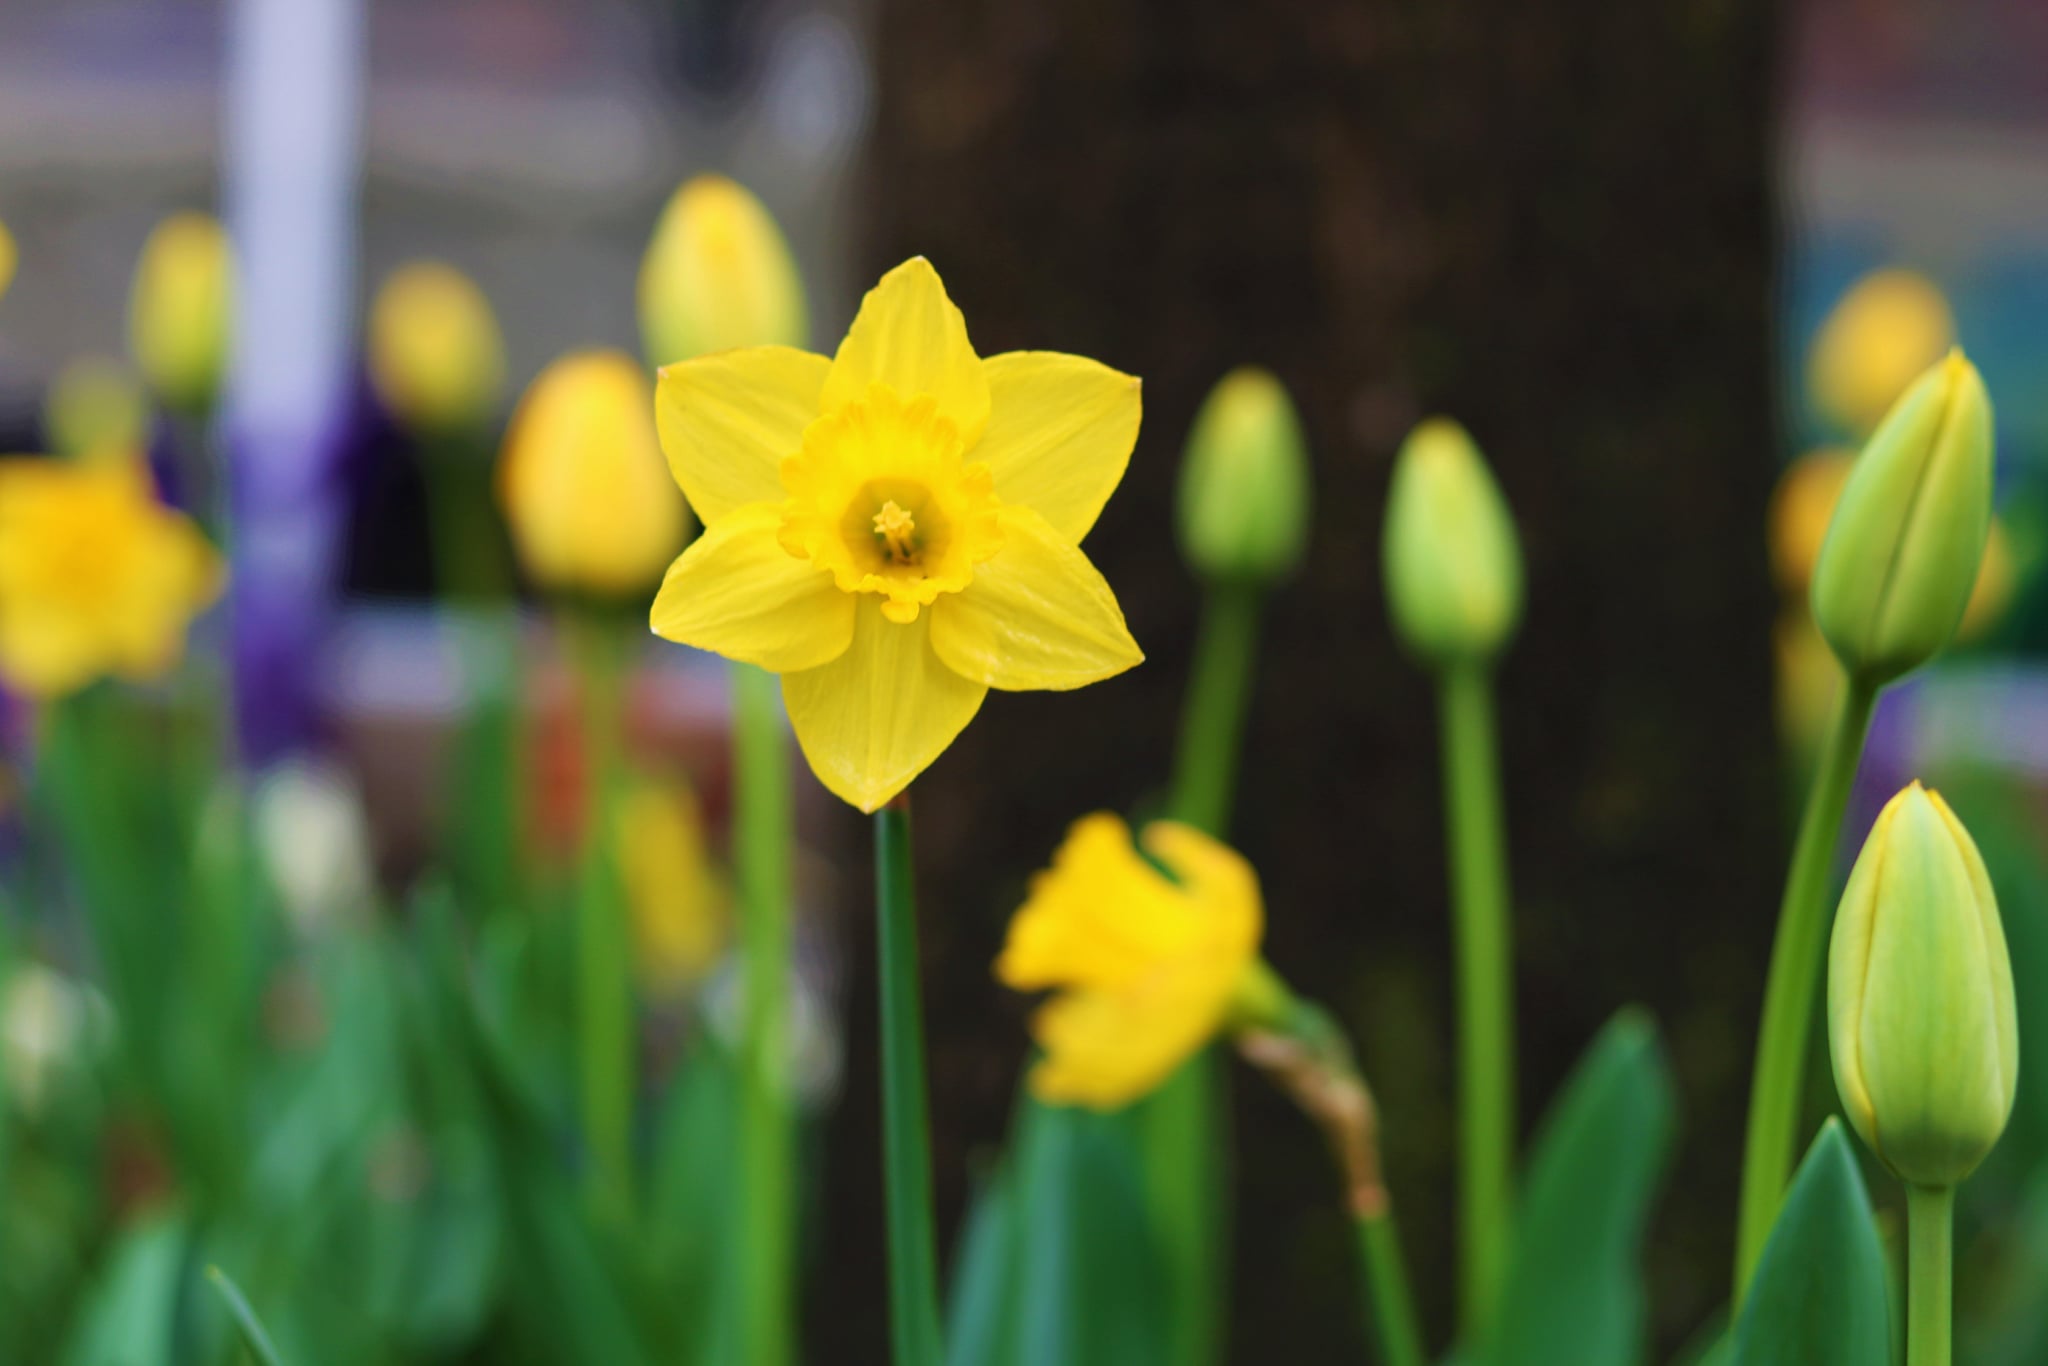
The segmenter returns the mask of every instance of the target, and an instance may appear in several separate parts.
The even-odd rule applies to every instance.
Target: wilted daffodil
[[[225,580],[220,558],[190,519],[158,502],[140,461],[112,460],[77,463],[18,457],[0,460],[0,677],[20,692],[43,699],[63,696],[109,674],[143,681],[161,676],[178,663],[189,621],[217,598]]]
[[[132,283],[128,321],[131,353],[147,381],[166,405],[188,413],[202,411],[212,406],[227,364],[235,294],[235,270],[231,244],[223,226],[210,215],[184,211],[161,221],[144,244]]]
[[[665,207],[643,259],[638,285],[640,314],[648,357],[658,365],[737,347],[773,343],[801,346],[808,334],[807,305],[800,278],[783,234],[762,203],[745,188],[721,175],[699,175],[680,188]]]
[[[534,380],[511,419],[498,469],[499,493],[520,559],[535,582],[555,590],[621,595],[646,585],[675,554],[688,529],[688,510],[665,471],[650,414],[650,387],[643,371],[630,357],[618,351],[590,351],[558,359]]]
[[[1945,802],[1916,782],[1895,796],[1880,814],[1850,876],[1835,922],[1829,959],[1829,1028],[1834,1071],[1844,1110],[1862,1138],[1898,1178],[1923,1188],[1950,1187],[1965,1178],[1993,1148],[2006,1126],[2016,1095],[2018,1043],[2012,970],[1991,881],[1975,843]]]
[[[1978,372],[1957,349],[1922,375],[1899,400],[1859,455],[1834,511],[1812,578],[1812,616],[1847,671],[1870,684],[1884,684],[1929,660],[1949,642],[1963,616],[1978,576],[1991,520],[1993,429],[1991,406]]]
[[[1142,659],[1109,587],[1078,547],[1124,471],[1139,426],[1139,381],[1091,360],[1042,351],[979,357],[933,266],[918,257],[890,271],[868,296],[834,359],[776,345],[718,352],[663,369],[656,406],[668,463],[707,530],[673,565],[651,610],[656,633],[782,674],[786,705],[805,756],[828,789],[867,812],[878,808],[930,764],[975,715],[988,689],[1070,689],[1120,673]]]
[[[1051,989],[1057,993],[1035,1016],[1032,1030],[1045,1055],[1031,1073],[1031,1089],[1045,1102],[1113,1110],[1138,1099],[1165,1080],[1179,1065],[1232,1023],[1261,1023],[1277,1015],[1287,993],[1259,956],[1264,911],[1257,876],[1242,856],[1190,826],[1160,821],[1144,827],[1142,854],[1121,818],[1101,812],[1077,822],[1013,920],[996,971],[1002,983],[1021,991]]]
[[[1434,666],[1487,660],[1504,647],[1518,625],[1522,602],[1522,569],[1517,531],[1498,485],[1470,436],[1455,422],[1436,417],[1416,426],[1397,455],[1387,509],[1383,551],[1383,569],[1391,615],[1399,637],[1412,653]]]
[[[1809,355],[1808,372],[1812,399],[1819,412],[1854,437],[1868,433],[1916,377],[1945,353],[1955,342],[1955,321],[1943,293],[1926,277],[1904,269],[1881,269],[1864,276],[1843,296],[1817,330]]]
[[[496,317],[481,290],[465,274],[440,261],[417,261],[402,266],[386,279],[373,302],[368,325],[368,362],[371,379],[381,402],[394,417],[414,431],[433,435],[475,430],[489,421],[497,408],[505,382],[503,345]]]
[[[1292,570],[1306,549],[1311,494],[1307,453],[1295,408],[1285,387],[1268,370],[1247,366],[1231,371],[1213,390],[1198,413],[1188,441],[1178,490],[1178,527],[1183,553],[1200,574],[1213,581],[1271,583]]]

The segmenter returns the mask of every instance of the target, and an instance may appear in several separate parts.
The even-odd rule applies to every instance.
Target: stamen
[[[916,549],[915,537],[916,529],[914,517],[892,500],[885,502],[872,521],[876,536],[882,541],[890,558],[898,564],[908,563],[915,557]]]

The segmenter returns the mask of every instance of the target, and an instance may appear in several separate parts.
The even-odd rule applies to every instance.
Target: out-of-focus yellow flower
[[[801,346],[808,340],[808,312],[801,280],[783,234],[762,203],[744,187],[721,175],[699,175],[682,186],[665,206],[643,259],[638,286],[639,310],[648,357],[656,366],[742,346],[777,345]]]
[[[2019,1046],[2012,970],[1993,889],[1977,845],[1944,801],[1915,781],[1882,810],[1848,880],[1832,931],[1828,970],[1829,1030],[1834,1073],[1845,1112],[1866,1143],[1895,1175],[1915,1185],[1940,1189],[1966,1178],[2000,1139],[2015,1101]]]
[[[1954,317],[1941,291],[1928,278],[1911,271],[1893,268],[1874,271],[1861,278],[1840,299],[1817,331],[1808,358],[1809,387],[1816,409],[1857,439],[1869,433],[1911,382],[1946,353],[1956,341]]]
[[[1804,454],[1785,469],[1773,491],[1768,510],[1769,541],[1773,571],[1782,592],[1789,598],[1804,598],[1833,512],[1854,463],[1854,452],[1827,447]]]
[[[1140,422],[1139,381],[1088,359],[1041,351],[980,358],[931,264],[917,257],[889,272],[868,296],[834,359],[776,345],[720,352],[665,367],[656,398],[662,442],[673,472],[707,530],[672,566],[650,615],[656,633],[782,674],[785,701],[804,754],[825,786],[862,810],[875,811],[933,761],[976,714],[988,688],[1061,691],[1113,676],[1142,660],[1110,588],[1078,546],[1123,474]]]
[[[688,989],[707,975],[727,944],[728,908],[725,889],[709,860],[698,802],[687,785],[644,779],[632,783],[621,800],[615,829],[617,855],[632,917],[639,975],[655,996],[670,996]]]
[[[1967,643],[1980,639],[1996,627],[2010,605],[2015,588],[2017,570],[2010,538],[2002,522],[1994,515],[1975,583],[1956,635],[1957,643]]]
[[[1100,812],[1077,822],[1013,920],[995,972],[1004,984],[1024,992],[1051,988],[1059,993],[1038,1010],[1031,1027],[1045,1055],[1030,1074],[1033,1093],[1046,1102],[1113,1110],[1144,1096],[1227,1025],[1249,996],[1263,1000],[1275,981],[1259,957],[1264,912],[1256,873],[1239,854],[1191,827],[1171,822],[1152,822],[1142,833],[1144,852],[1167,870],[1164,874],[1134,846],[1129,828],[1116,816]]]
[[[200,412],[213,406],[228,360],[235,296],[235,268],[231,243],[222,225],[208,214],[181,211],[160,222],[144,244],[132,284],[128,322],[131,353],[147,381],[165,404],[179,411]]]
[[[189,621],[217,598],[226,578],[220,557],[191,520],[157,501],[140,461],[114,460],[74,463],[18,457],[0,459],[0,673],[11,687],[36,698],[64,696],[108,674],[144,681],[164,675],[179,661]]]
[[[379,289],[369,317],[369,375],[383,405],[402,423],[417,432],[438,434],[475,430],[490,420],[502,396],[505,378],[502,337],[489,300],[465,274],[440,261],[415,261],[394,270]]]
[[[147,446],[150,416],[147,396],[133,372],[123,362],[103,357],[82,357],[66,364],[53,381],[44,404],[44,428],[52,453],[73,459],[108,455],[126,459]]]
[[[1198,412],[1183,461],[1178,494],[1178,533],[1184,555],[1202,576],[1217,581],[1270,584],[1290,573],[1306,551],[1311,498],[1308,457],[1297,414],[1288,391],[1270,371],[1246,365],[1230,372],[1218,383]]]
[[[15,240],[4,222],[0,222],[0,297],[4,297],[12,281],[17,265],[17,248]]]
[[[688,510],[665,470],[652,418],[649,382],[632,358],[618,351],[590,351],[558,359],[536,378],[513,415],[497,471],[500,495],[520,558],[535,582],[553,589],[621,595],[645,586],[676,553],[688,530]]]
[[[1829,646],[1802,606],[1782,611],[1774,628],[1773,642],[1776,661],[1776,713],[1780,737],[1802,764],[1816,754],[1833,711],[1841,680],[1840,668]]]

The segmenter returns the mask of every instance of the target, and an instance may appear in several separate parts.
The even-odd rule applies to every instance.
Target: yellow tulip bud
[[[466,275],[442,262],[420,261],[402,266],[388,277],[376,295],[369,319],[368,370],[381,402],[394,417],[414,431],[431,435],[473,431],[490,421],[502,396],[505,366],[501,333],[488,299]]]
[[[744,187],[720,175],[701,175],[684,184],[667,203],[643,259],[638,292],[643,337],[650,363],[659,366],[718,351],[756,345],[804,346],[808,338],[808,317],[803,285],[785,238],[767,209]]]
[[[1294,569],[1305,550],[1311,500],[1308,458],[1294,405],[1282,383],[1268,371],[1255,367],[1241,367],[1224,376],[1198,412],[1183,461],[1178,493],[1179,533],[1183,554],[1201,576],[1213,580],[1268,584]]]
[[[1956,1185],[1979,1164],[2001,1137],[2015,1100],[2018,1044],[2012,972],[1992,886],[1974,841],[1942,799],[1914,782],[1883,809],[1851,873],[1835,922],[1829,958],[1829,1025],[1834,1071],[1844,1110],[1861,1137],[1896,1176],[1913,1185],[1937,1188]]]
[[[12,281],[17,265],[17,248],[14,238],[4,223],[0,223],[0,297],[4,297]]]
[[[107,455],[130,458],[148,445],[150,417],[147,397],[135,375],[121,362],[101,357],[84,357],[68,363],[53,380],[44,405],[44,429],[52,453],[77,459]]]
[[[1815,568],[1811,595],[1814,619],[1848,672],[1874,684],[1886,683],[1929,660],[1949,642],[1968,604],[1988,535],[1993,463],[1992,411],[1979,374],[1958,349],[1923,375],[1900,399],[1861,453],[1841,495]]]
[[[1383,548],[1383,568],[1391,615],[1399,637],[1414,654],[1435,665],[1488,659],[1504,647],[1518,624],[1522,601],[1522,569],[1518,539],[1512,517],[1492,473],[1464,429],[1450,420],[1434,417],[1412,431],[1397,456],[1388,507]]]
[[[165,219],[152,231],[143,248],[132,283],[129,314],[129,336],[132,355],[153,390],[170,407],[191,413],[205,410],[213,404],[227,364],[235,287],[232,247],[220,222],[203,213],[183,212]]]
[[[1924,277],[1906,270],[1884,269],[1865,276],[1844,295],[1817,331],[1809,356],[1809,387],[1818,412],[1858,438],[1869,432],[1915,378],[1955,343],[1955,321],[1941,291]]]
[[[537,583],[553,589],[620,595],[644,588],[674,559],[688,530],[688,511],[657,444],[650,379],[632,358],[616,350],[578,353],[556,361],[536,378],[512,416],[498,470],[500,496],[522,564]]]

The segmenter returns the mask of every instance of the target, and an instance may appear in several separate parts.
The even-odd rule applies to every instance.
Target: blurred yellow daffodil
[[[1032,1030],[1045,1055],[1030,1074],[1032,1092],[1045,1102],[1114,1110],[1144,1096],[1239,1015],[1259,1016],[1282,989],[1259,957],[1264,912],[1256,874],[1239,854],[1188,825],[1158,821],[1144,828],[1142,855],[1121,818],[1101,812],[1077,822],[1013,920],[996,971],[1001,982],[1020,991],[1052,989],[1060,993],[1038,1010]]]
[[[622,351],[590,351],[558,359],[534,380],[513,416],[498,467],[499,492],[521,560],[535,581],[551,589],[619,595],[645,586],[675,554],[688,529],[688,509],[666,473],[651,416],[650,387],[642,369]]]
[[[1855,460],[1854,452],[1836,448],[1823,448],[1804,454],[1785,468],[1772,493],[1768,513],[1768,533],[1773,573],[1784,596],[1803,602],[1827,528]]]
[[[190,519],[158,502],[140,461],[110,460],[76,463],[19,457],[0,460],[0,676],[20,692],[43,699],[71,693],[107,674],[141,680],[159,677],[178,663],[189,621],[217,598],[226,578],[220,557]]]
[[[121,362],[103,357],[82,357],[65,365],[52,382],[44,403],[44,430],[53,454],[75,458],[109,457],[125,459],[146,447],[149,437],[150,413],[147,395],[133,372]]]
[[[776,343],[800,345],[808,338],[808,312],[801,280],[786,241],[774,219],[752,192],[720,175],[699,175],[682,186],[665,206],[643,259],[638,286],[639,309],[648,357],[657,365],[742,346]]]
[[[14,238],[4,222],[0,222],[0,298],[6,294],[14,276],[17,265],[17,248]]]
[[[213,404],[227,364],[235,296],[235,267],[231,243],[220,221],[202,212],[180,212],[160,222],[145,242],[132,281],[129,314],[130,348],[137,365],[163,402],[179,411],[202,412]]]
[[[371,380],[384,407],[409,429],[432,435],[474,430],[490,420],[500,400],[505,380],[502,336],[490,303],[473,281],[450,265],[435,261],[415,261],[394,270],[377,292],[368,321],[368,361]]]
[[[788,711],[805,756],[827,788],[864,811],[875,811],[933,761],[974,716],[988,690],[1071,689],[1118,674],[1142,660],[1109,586],[1078,547],[1125,470],[1140,420],[1139,381],[1089,359],[1047,352],[1016,352],[980,359],[933,266],[917,257],[890,271],[869,294],[834,359],[774,345],[721,352],[665,367],[656,399],[661,437],[672,471],[707,530],[672,566],[650,615],[657,634],[780,673]]]
[[[1809,355],[1808,376],[1813,403],[1821,415],[1859,439],[1871,432],[1911,382],[1942,357],[1956,340],[1955,320],[1942,291],[1927,278],[1908,269],[1879,269],[1860,278],[1841,298],[1817,330]]]
[[[710,864],[698,802],[687,785],[642,778],[632,783],[622,796],[616,817],[615,836],[618,860],[632,918],[639,976],[656,996],[672,996],[698,983],[715,964],[727,938],[727,906],[724,887]]]

